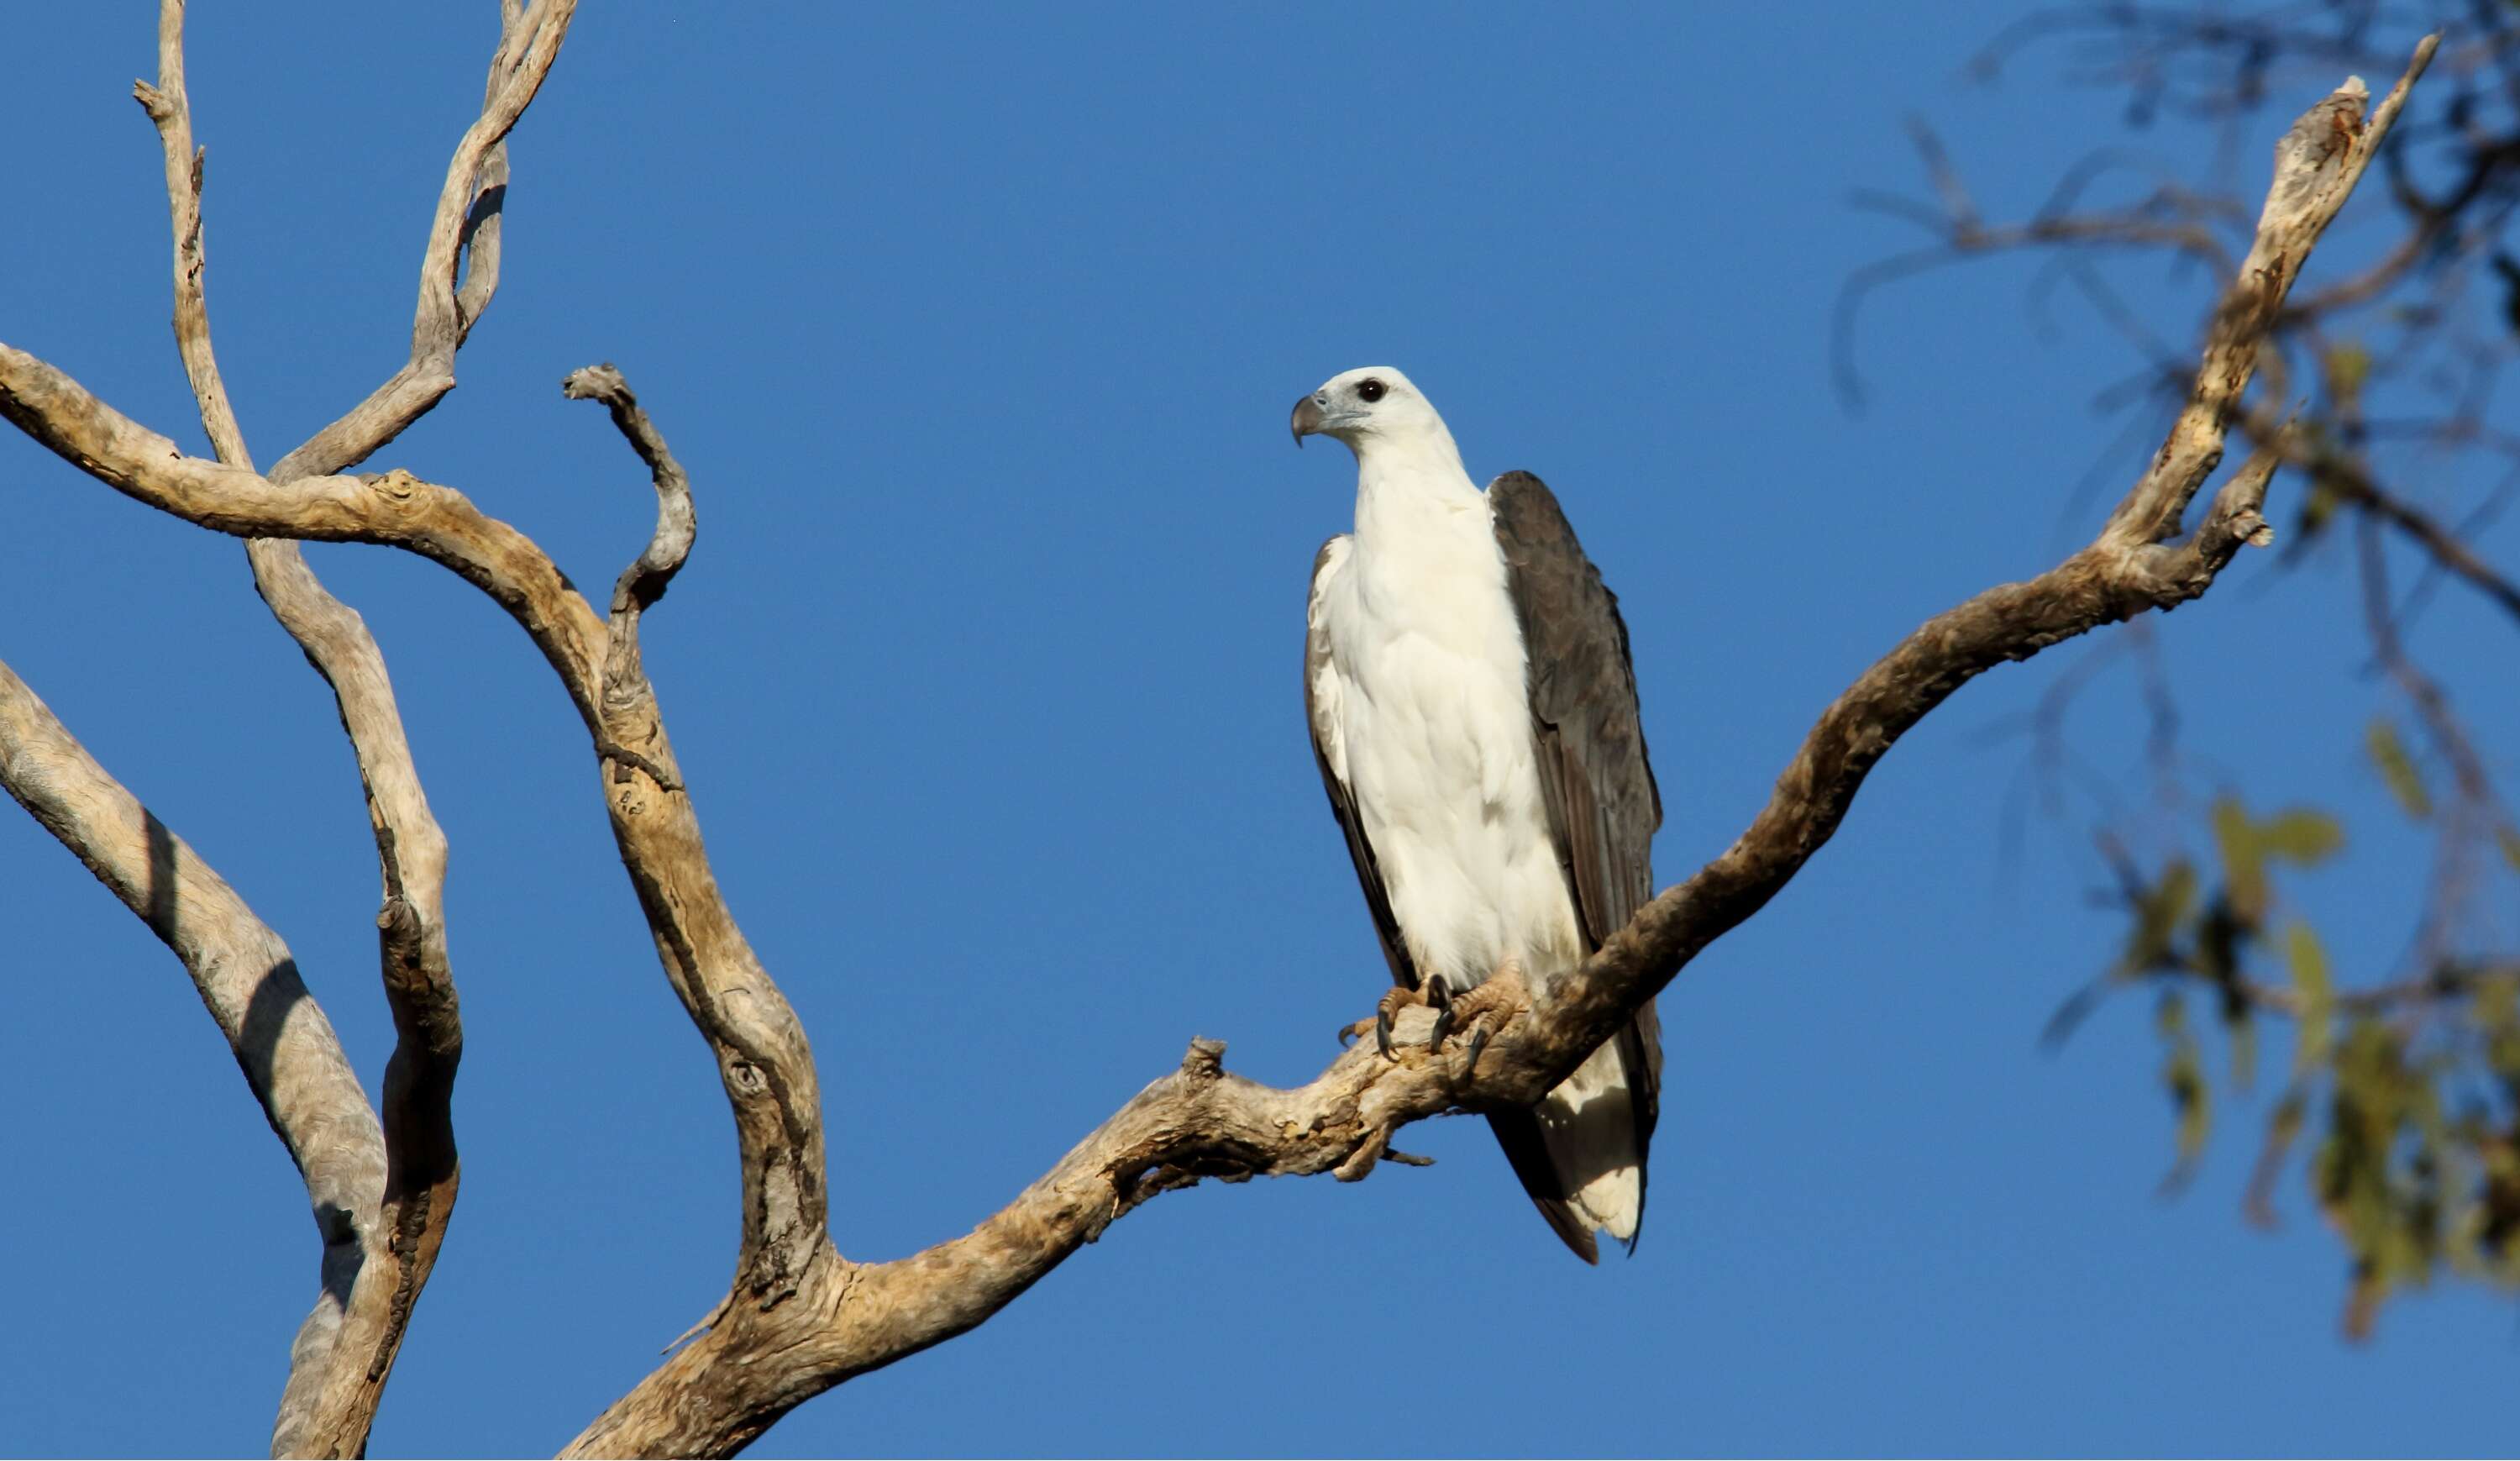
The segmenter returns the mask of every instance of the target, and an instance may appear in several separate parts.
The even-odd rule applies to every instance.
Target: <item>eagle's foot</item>
[[[1423,990],[1395,985],[1381,997],[1374,1017],[1342,1027],[1338,1033],[1342,1046],[1351,1044],[1369,1031],[1373,1032],[1379,1052],[1387,1059],[1396,1059],[1391,1040],[1395,1021],[1400,1011],[1416,1005],[1433,1003],[1441,1010],[1449,1002],[1446,996],[1440,995],[1430,998]],[[1441,988],[1438,981],[1434,987]]]
[[[1457,1027],[1467,1032],[1468,1044],[1462,1074],[1474,1073],[1478,1059],[1493,1032],[1531,1007],[1519,961],[1510,958],[1497,968],[1486,981],[1449,1002],[1438,1022],[1435,1043],[1439,1048],[1444,1034]]]

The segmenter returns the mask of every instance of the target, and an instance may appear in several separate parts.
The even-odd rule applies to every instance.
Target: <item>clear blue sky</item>
[[[2066,87],[2052,53],[1981,89],[1958,67],[2019,5],[1517,9],[1496,6],[960,7],[590,5],[516,143],[504,289],[438,411],[375,460],[457,485],[538,538],[582,584],[607,584],[650,529],[649,486],[601,412],[560,398],[567,369],[618,361],[694,475],[702,535],[646,643],[722,881],[820,1055],[839,1248],[882,1259],[966,1230],[1204,1033],[1255,1078],[1308,1079],[1386,979],[1304,741],[1295,669],[1305,569],[1352,508],[1347,454],[1288,448],[1286,404],[1343,367],[1397,363],[1444,409],[1477,477],[1527,467],[1552,481],[1626,607],[1668,819],[1656,850],[1667,883],[1730,842],[1824,702],[1922,617],[2078,542],[2135,462],[2077,502],[2076,483],[2120,429],[2091,398],[2140,362],[2067,292],[2044,335],[2023,319],[2024,260],[1933,275],[1879,297],[1864,325],[1871,407],[1851,416],[1829,394],[1826,323],[1841,279],[1910,235],[1845,204],[1853,187],[1919,188],[1900,115],[1931,116],[1995,215],[2019,215],[2122,120],[2119,98]],[[1641,1253],[1584,1270],[1534,1217],[1478,1121],[1413,1129],[1435,1168],[1191,1191],[1137,1212],[981,1331],[810,1403],[754,1453],[2411,1452],[2507,1450],[2520,1335],[2507,1302],[2459,1287],[2391,1304],[2368,1348],[2337,1338],[2344,1258],[2289,1172],[2272,1237],[2236,1215],[2268,1091],[2227,1116],[2192,1192],[2157,1199],[2172,1141],[2147,1000],[2110,1004],[2059,1057],[2034,1045],[2049,1009],[2115,950],[2081,797],[2003,841],[2027,748],[1987,738],[2088,651],[2078,644],[1973,685],[1888,756],[1824,855],[1666,993],[1667,1098]],[[738,1233],[731,1128],[705,1050],[669,996],[611,847],[579,723],[523,635],[475,590],[387,550],[316,548],[313,562],[378,631],[455,862],[448,905],[469,1041],[457,1102],[464,1198],[373,1438],[376,1454],[549,1452],[723,1294]],[[30,1452],[258,1452],[317,1270],[305,1198],[175,962],[28,818],[0,808],[1,1086],[10,1193],[0,1222],[0,1446]],[[374,970],[375,868],[352,764],[325,690],[251,593],[241,547],[124,501],[11,434],[0,438],[0,654],[285,936],[373,1090],[391,1039]],[[495,8],[288,3],[199,12],[190,75],[208,164],[211,306],[228,384],[265,464],[364,392],[403,357],[421,234],[495,33]],[[167,239],[157,141],[126,88],[153,68],[155,4],[114,0],[21,16],[0,55],[16,205],[0,252],[0,334],[202,451],[168,331]],[[2159,623],[2199,789],[2338,805],[2357,844],[2303,883],[2343,961],[2385,973],[2424,863],[2357,753],[2371,686],[2341,559],[2252,557],[2208,600]],[[2448,593],[2416,632],[2421,652],[2494,634],[2455,689],[2480,721],[2520,717],[2504,626]],[[2089,699],[2074,743],[2100,778],[2140,797],[2140,726],[2122,673]],[[2122,276],[2159,334],[2183,342],[2201,316],[2197,282],[2143,265]],[[2239,152],[2251,180],[2283,119],[2338,78],[2299,76]],[[2138,140],[2175,160],[2208,155],[2211,137],[2171,127]]]

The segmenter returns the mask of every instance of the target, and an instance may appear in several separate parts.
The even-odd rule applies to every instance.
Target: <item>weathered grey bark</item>
[[[384,895],[378,919],[382,981],[398,1034],[385,1075],[382,1123],[329,1119],[306,1130],[284,1121],[271,1089],[292,1077],[247,1072],[308,1180],[326,1244],[320,1297],[297,1334],[271,1441],[275,1454],[359,1454],[451,1214],[459,1173],[449,1104],[463,1036],[442,921],[447,844],[427,804],[381,653],[360,616],[322,588],[293,539],[250,539],[246,547],[259,592],[334,691],[358,760],[377,843]],[[350,466],[407,427],[452,388],[452,357],[495,292],[507,166],[504,140],[549,71],[574,11],[574,0],[548,0],[528,18],[517,0],[503,0],[501,36],[490,66],[482,114],[456,148],[425,252],[410,362],[366,400],[284,460],[275,480]],[[201,209],[205,154],[195,146],[184,68],[185,0],[161,0],[158,82],[135,82],[134,95],[157,125],[162,148],[174,247],[174,332],[204,430],[222,463],[250,470],[251,459],[220,376],[207,323]],[[349,1068],[319,1010],[277,1063],[315,1061],[313,1080]],[[349,1196],[330,1173],[382,1165],[383,1179]],[[292,968],[286,973],[289,1004],[315,1009]],[[331,1092],[336,1106],[358,1095],[355,1079]]]
[[[549,75],[574,16],[577,0],[543,0],[528,13],[515,0],[501,0],[502,37],[491,62],[483,111],[459,141],[452,155],[424,252],[409,360],[365,399],[279,461],[271,472],[275,481],[337,473],[362,462],[425,414],[454,387],[453,359],[497,289],[501,257],[503,207],[510,173],[504,142]]]
[[[432,558],[491,594],[539,645],[589,726],[618,845],[674,987],[715,1053],[740,1132],[745,1228],[734,1287],[698,1336],[589,1426],[570,1454],[730,1454],[807,1397],[978,1325],[1141,1201],[1210,1175],[1369,1173],[1401,1124],[1444,1111],[1530,1104],[1707,945],[1761,908],[1831,836],[1869,770],[1897,738],[1976,673],[2101,625],[2196,598],[2244,544],[2269,539],[2262,504],[2276,454],[2263,451],[2218,490],[2194,531],[2180,535],[2186,511],[2220,462],[2229,419],[2304,259],[2362,175],[2434,49],[2427,39],[2388,99],[2372,112],[2358,79],[2311,109],[2284,137],[2254,245],[2217,310],[2191,397],[2159,452],[2091,544],[2036,579],[1993,588],[1927,622],[1857,680],[1819,719],[1757,819],[1726,853],[1654,900],[1566,982],[1549,1005],[1508,1011],[1474,1070],[1460,1047],[1406,1046],[1394,1062],[1360,1046],[1300,1089],[1278,1091],[1224,1073],[1221,1045],[1203,1041],[1002,1210],[968,1234],[892,1263],[852,1264],[825,1231],[823,1136],[813,1065],[803,1032],[720,897],[636,645],[637,621],[690,550],[689,484],[615,373],[578,372],[567,392],[604,401],[653,471],[660,506],[657,537],[619,580],[608,624],[531,541],[453,491],[404,473],[285,480],[183,455],[40,360],[0,344],[0,413],[89,474],[143,502],[225,533],[389,544]]]
[[[177,955],[230,1046],[250,1088],[301,1174],[322,1239],[321,1299],[298,1338],[299,1352],[333,1347],[356,1286],[369,1275],[373,1222],[388,1179],[384,1137],[329,1021],[308,993],[285,941],[255,916],[228,885],[94,760],[38,698],[5,665],[0,665],[0,784],[69,849]]]
[[[460,1173],[450,1105],[463,1035],[442,921],[447,842],[428,806],[381,652],[359,616],[325,590],[292,540],[256,539],[246,550],[260,595],[334,691],[359,764],[379,854],[383,890],[379,922],[382,981],[399,1035],[386,1073],[382,1126],[386,1173],[379,1203],[344,1219],[363,1256],[346,1293],[326,1287],[298,1333],[271,1441],[274,1454],[346,1455],[361,1452],[403,1337],[451,1217]],[[207,319],[202,205],[205,153],[195,147],[184,71],[185,0],[162,0],[158,81],[135,83],[135,95],[158,127],[163,151],[174,246],[174,332],[205,433],[222,462],[250,469],[250,455],[218,371]]]

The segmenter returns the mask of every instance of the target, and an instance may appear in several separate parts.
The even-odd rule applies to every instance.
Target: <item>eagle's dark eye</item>
[[[1373,403],[1383,398],[1387,390],[1386,385],[1377,378],[1368,378],[1360,383],[1357,388],[1357,395],[1367,403]]]

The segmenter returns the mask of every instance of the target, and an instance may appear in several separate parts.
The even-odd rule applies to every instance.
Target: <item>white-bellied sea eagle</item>
[[[1494,976],[1517,977],[1536,1000],[1650,898],[1649,840],[1660,823],[1623,619],[1547,485],[1528,473],[1507,473],[1481,491],[1467,476],[1453,437],[1427,398],[1397,369],[1371,367],[1344,372],[1296,402],[1291,423],[1296,439],[1319,433],[1347,443],[1359,463],[1354,533],[1330,537],[1315,560],[1308,610],[1305,691],[1313,746],[1395,982],[1373,1026],[1385,1052],[1396,1008],[1419,1000],[1438,1007],[1437,1046]],[[1597,1228],[1634,1247],[1645,1201],[1647,1149],[1658,1112],[1659,1025],[1651,1003],[1536,1107],[1488,1118],[1514,1171],[1556,1234],[1586,1261],[1598,1260]]]

